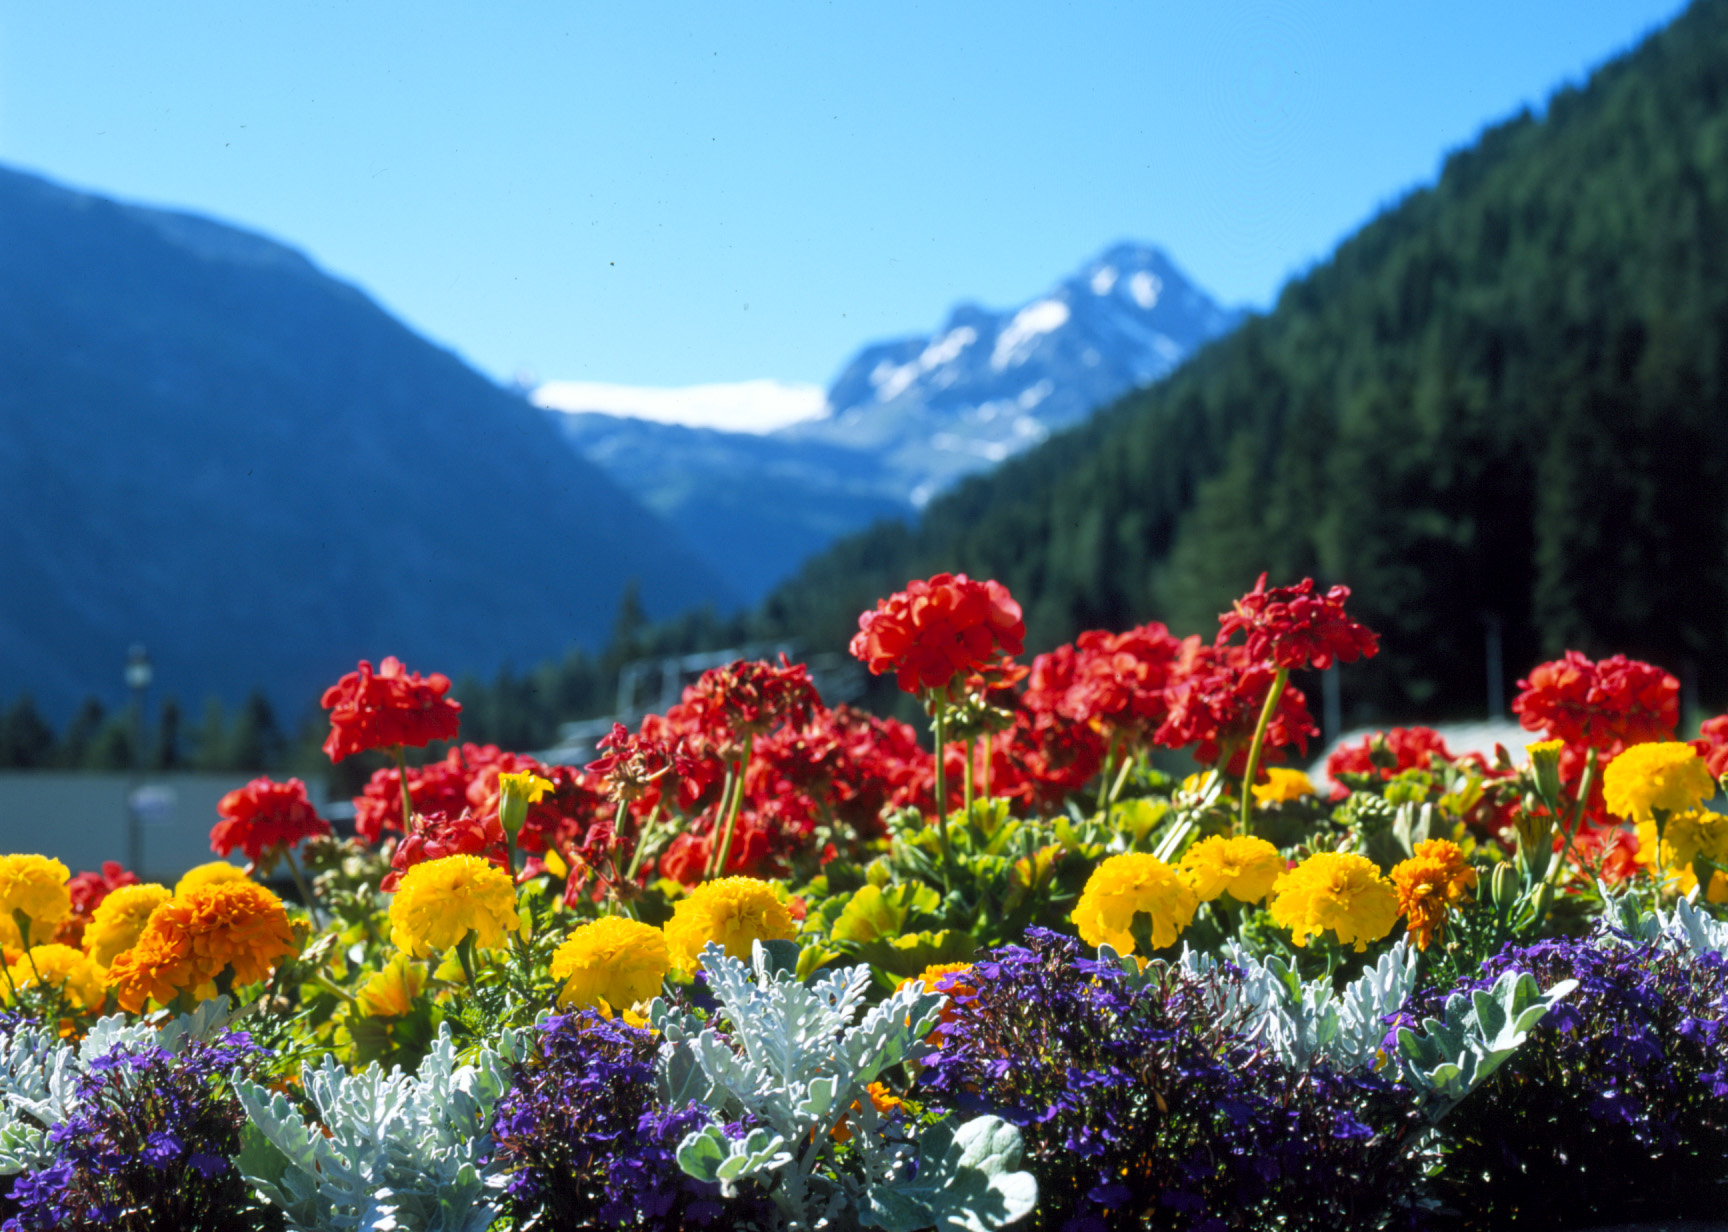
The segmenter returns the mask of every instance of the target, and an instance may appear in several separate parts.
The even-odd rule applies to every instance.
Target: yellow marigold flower
[[[1265,771],[1268,781],[1251,787],[1253,794],[1258,804],[1263,805],[1292,801],[1315,794],[1312,783],[1304,771],[1273,766]]]
[[[188,870],[176,884],[173,892],[176,897],[183,896],[195,890],[220,883],[247,880],[244,869],[224,861],[211,861]]]
[[[1136,945],[1129,928],[1135,914],[1146,913],[1151,917],[1153,948],[1161,949],[1174,943],[1180,932],[1191,922],[1199,903],[1195,892],[1173,867],[1151,854],[1126,853],[1107,858],[1093,871],[1071,916],[1083,941],[1092,946],[1108,944],[1120,954],[1132,953]]]
[[[576,928],[554,954],[549,968],[552,976],[563,981],[558,1004],[592,1007],[603,1001],[618,1010],[654,998],[672,964],[666,938],[662,930],[635,920],[619,917],[603,917]]]
[[[1442,930],[1452,906],[1466,898],[1478,882],[1478,873],[1467,862],[1460,847],[1447,840],[1438,839],[1417,843],[1413,857],[1393,867],[1390,877],[1397,894],[1399,914],[1406,918],[1407,928],[1419,949],[1425,950]]]
[[[785,905],[768,883],[751,877],[735,876],[705,882],[675,904],[673,918],[663,927],[673,963],[686,971],[698,967],[700,951],[711,941],[721,946],[729,956],[748,961],[755,941],[792,940],[797,930]]]
[[[479,949],[504,946],[506,931],[521,932],[513,884],[508,873],[478,856],[459,854],[425,861],[410,868],[400,883],[389,908],[392,944],[416,957],[454,948],[471,932]]]
[[[427,981],[427,972],[424,964],[412,962],[405,955],[397,954],[381,970],[370,977],[355,993],[356,1005],[360,1015],[368,1017],[403,1017],[412,1011],[414,1002],[423,990]]]
[[[1385,879],[1371,861],[1356,854],[1322,853],[1311,856],[1282,877],[1276,886],[1270,909],[1274,922],[1293,931],[1292,943],[1301,949],[1309,936],[1333,930],[1342,944],[1353,944],[1358,953],[1366,948],[1366,943],[1386,936],[1398,917],[1398,896],[1392,884]]]
[[[548,792],[554,790],[554,784],[530,771],[522,772],[506,772],[499,775],[499,788],[501,793],[508,792],[523,799],[529,803],[536,803]]]
[[[1604,800],[1608,809],[1616,815],[1638,822],[1653,818],[1653,809],[1676,813],[1692,810],[1715,794],[1716,786],[1703,759],[1690,744],[1679,742],[1656,742],[1631,746],[1612,760],[1606,768],[1603,781]]]
[[[1269,841],[1253,836],[1226,837],[1212,836],[1189,848],[1180,863],[1182,874],[1201,901],[1213,901],[1227,891],[1240,902],[1251,903],[1264,899],[1285,871],[1286,861]]]
[[[1698,883],[1694,861],[1701,857],[1713,863],[1728,865],[1728,816],[1707,810],[1695,810],[1671,816],[1667,821],[1659,851],[1654,818],[1638,823],[1639,850],[1635,858],[1641,864],[1655,864],[1659,875],[1672,874],[1677,880],[1677,890],[1682,895],[1690,894]],[[1706,895],[1707,902],[1728,902],[1728,875],[1716,870],[1712,876]]]
[[[19,989],[40,982],[60,988],[75,1009],[98,1009],[105,1003],[106,982],[102,968],[77,949],[61,944],[47,944],[34,947],[26,954],[10,963],[8,970],[10,978],[7,1000],[11,1001],[10,990],[13,986]]]
[[[122,1008],[138,1013],[148,997],[165,1004],[185,989],[204,997],[224,970],[231,969],[237,985],[264,980],[279,960],[298,951],[283,902],[267,889],[244,879],[216,883],[172,898],[152,911],[135,946],[115,956],[108,975]]]
[[[69,870],[61,861],[34,854],[0,855],[0,943],[18,949],[47,942],[55,935],[61,922],[71,914],[71,899],[67,885]],[[19,912],[28,917],[28,938],[21,937],[15,915]]]
[[[120,952],[131,948],[137,941],[154,909],[171,898],[173,894],[165,887],[151,882],[124,886],[108,894],[96,908],[85,931],[83,941],[85,951],[95,962],[104,967],[109,966]]]
[[[1534,742],[1526,746],[1526,751],[1529,757],[1533,760],[1539,756],[1558,755],[1563,751],[1565,746],[1563,740],[1553,739],[1542,741]]]

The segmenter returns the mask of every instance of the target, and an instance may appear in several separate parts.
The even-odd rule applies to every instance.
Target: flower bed
[[[1556,1228],[1714,1214],[1728,1170],[1728,923],[1728,820],[1706,808],[1728,763],[1728,717],[1676,742],[1678,682],[1651,664],[1570,655],[1530,671],[1515,708],[1537,741],[1518,756],[1453,756],[1434,732],[1400,728],[1334,755],[1328,799],[1283,763],[1317,734],[1294,674],[1375,654],[1378,640],[1346,614],[1347,590],[1255,585],[1207,641],[1159,626],[1087,634],[1023,667],[1021,610],[1002,586],[938,574],[864,613],[852,653],[923,703],[933,752],[904,724],[821,702],[801,665],[738,662],[708,673],[668,713],[613,732],[583,770],[459,741],[460,709],[444,677],[364,664],[329,690],[329,756],[386,755],[356,802],[358,839],[337,841],[298,783],[260,780],[223,799],[211,845],[249,863],[201,865],[172,887],[147,885],[116,865],[76,876],[40,855],[1,855],[0,1196],[5,1228],[342,1229],[919,1229]],[[1179,780],[1154,768],[1154,750],[1188,750],[1195,772]],[[276,870],[301,888],[289,905],[262,884]]]

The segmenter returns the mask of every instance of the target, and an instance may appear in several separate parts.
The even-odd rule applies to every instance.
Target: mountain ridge
[[[627,581],[638,577],[648,610],[667,617],[705,601],[728,607],[737,596],[665,526],[597,469],[573,456],[538,414],[288,245],[205,217],[125,204],[0,166],[0,354],[0,517],[16,531],[0,541],[0,571],[13,580],[0,607],[0,695],[33,694],[48,714],[63,715],[85,694],[114,699],[127,645],[142,641],[158,664],[158,688],[190,702],[212,694],[231,704],[261,685],[281,712],[296,715],[355,660],[397,653],[418,671],[485,672],[603,642]]]

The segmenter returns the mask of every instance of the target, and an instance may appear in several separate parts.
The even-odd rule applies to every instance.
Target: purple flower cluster
[[[56,1157],[48,1167],[19,1176],[10,1192],[17,1211],[3,1226],[3,1232],[46,1232],[50,1229],[105,1228],[136,1232],[279,1228],[279,1216],[257,1204],[231,1162],[239,1150],[244,1111],[222,1081],[236,1068],[251,1068],[264,1054],[245,1033],[233,1032],[212,1043],[191,1042],[175,1054],[160,1048],[117,1048],[92,1060],[78,1082],[78,1110],[49,1133]]]
[[[1576,938],[1505,949],[1485,962],[1481,978],[1459,986],[1465,990],[1485,987],[1506,970],[1529,971],[1545,989],[1566,978],[1579,981],[1578,988],[1550,1012],[1503,1067],[1442,1121],[1445,1157],[1436,1188],[1460,1228],[1553,1228],[1719,1215],[1728,1162],[1728,962],[1720,954],[1693,956],[1650,945]],[[1436,1013],[1452,988],[1430,991],[1398,1017],[1406,1023]]]
[[[942,1031],[941,1047],[920,1072],[920,1095],[964,1114],[994,1113],[1020,1126],[1041,1201],[1027,1232],[1103,1232],[1113,1229],[1325,1228],[1372,1229],[1409,1223],[1418,1170],[1406,1140],[1417,1124],[1408,1095],[1372,1073],[1341,1074],[1322,1067],[1294,1074],[1212,1012],[1207,987],[1156,967],[1147,980],[1131,980],[1118,968],[1085,959],[1075,940],[1034,928],[1023,945],[994,950],[976,964]]]
[[[536,1056],[518,1068],[512,1088],[498,1104],[493,1129],[498,1158],[513,1169],[508,1194],[515,1216],[524,1221],[537,1214],[543,1227],[564,1231],[622,1228],[675,1232],[693,1228],[749,1227],[752,1214],[767,1208],[746,1198],[722,1202],[717,1187],[686,1176],[674,1158],[679,1140],[706,1121],[703,1110],[693,1105],[672,1111],[658,1106],[654,1096],[653,1063],[657,1045],[653,1033],[584,1010],[548,1020],[542,1025]]]

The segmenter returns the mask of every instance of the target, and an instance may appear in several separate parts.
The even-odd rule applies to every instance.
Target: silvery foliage
[[[43,1024],[23,1023],[0,1029],[0,1160],[0,1177],[48,1166],[55,1155],[47,1140],[48,1131],[69,1117],[77,1105],[77,1081],[86,1071],[86,1062],[120,1047],[135,1048],[158,1047],[174,1053],[190,1039],[209,1041],[252,1007],[233,1010],[226,995],[201,1003],[194,1012],[169,1018],[165,1010],[139,1021],[117,1014],[98,1019],[81,1042],[65,1041]]]
[[[1604,886],[1599,886],[1605,909],[1602,923],[1604,933],[1610,937],[1618,933],[1635,942],[1657,943],[1678,953],[1699,957],[1709,953],[1728,954],[1728,924],[1718,920],[1696,906],[1698,890],[1677,901],[1673,913],[1666,913],[1658,906],[1645,913],[1630,895],[1614,895]]]
[[[1421,1035],[1406,1026],[1397,1030],[1398,1061],[1404,1082],[1425,1094],[1429,1119],[1437,1122],[1508,1059],[1551,1008],[1578,986],[1576,980],[1564,980],[1544,992],[1528,972],[1504,971],[1490,989],[1455,993],[1447,998],[1442,1019],[1424,1018]]]
[[[521,1033],[504,1031],[495,1050],[483,1046],[469,1064],[461,1064],[445,1023],[416,1075],[394,1068],[387,1074],[375,1063],[352,1075],[327,1053],[319,1066],[301,1066],[302,1093],[315,1106],[322,1129],[308,1126],[293,1102],[256,1084],[238,1081],[235,1089],[251,1122],[238,1164],[242,1175],[265,1200],[282,1209],[291,1228],[316,1232],[483,1232],[498,1215],[505,1174],[487,1161],[493,1106],[509,1085],[511,1064],[525,1049]]]
[[[1376,963],[1339,992],[1326,977],[1305,981],[1279,957],[1255,958],[1232,937],[1217,957],[1184,947],[1177,966],[1192,978],[1207,979],[1226,963],[1239,973],[1239,980],[1206,980],[1211,989],[1217,1014],[1244,1013],[1243,1031],[1266,1042],[1286,1065],[1299,1070],[1320,1061],[1345,1070],[1375,1065],[1386,1031],[1384,1017],[1400,1010],[1416,984],[1418,954],[1401,938]]]
[[[701,962],[729,1029],[729,1040],[687,1013],[656,999],[650,1015],[663,1040],[657,1075],[661,1098],[674,1108],[694,1099],[709,1109],[709,1125],[684,1137],[676,1155],[683,1171],[734,1194],[738,1182],[755,1178],[775,1201],[792,1232],[863,1227],[908,1232],[934,1226],[942,1232],[979,1232],[1008,1224],[1030,1212],[1037,1199],[1032,1174],[1017,1170],[1023,1145],[1017,1128],[993,1116],[923,1128],[914,1141],[890,1133],[865,1088],[893,1066],[929,1051],[922,1042],[935,1025],[944,999],[915,982],[861,1015],[871,978],[867,965],[822,972],[806,984],[795,978],[796,950],[790,943],[755,944],[749,966],[710,943]],[[846,1117],[857,1168],[823,1168],[834,1146],[830,1133]],[[748,1117],[756,1124],[741,1138],[728,1135],[724,1124]]]

